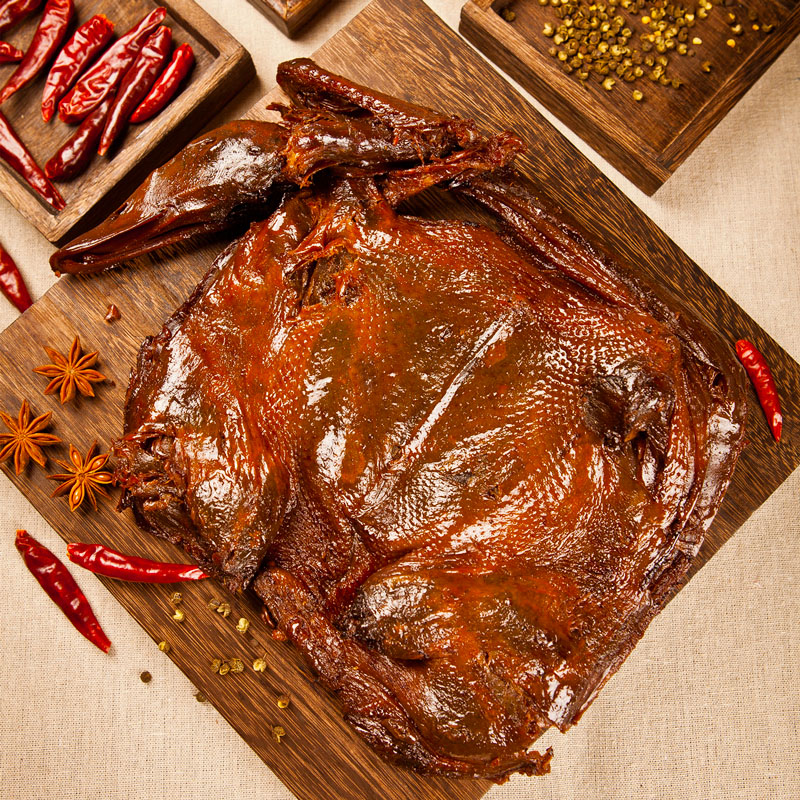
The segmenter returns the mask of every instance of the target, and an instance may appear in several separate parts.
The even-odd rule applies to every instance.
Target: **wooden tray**
[[[251,4],[264,14],[275,26],[290,38],[294,37],[330,0],[248,0]]]
[[[670,56],[669,71],[686,83],[680,89],[658,86],[644,76],[633,84],[618,79],[612,91],[606,91],[593,73],[585,83],[562,71],[558,61],[548,53],[554,42],[542,34],[545,23],[559,24],[552,7],[542,6],[535,0],[468,0],[461,10],[460,32],[647,194],[652,194],[665,182],[786,47],[800,31],[800,3],[796,0],[748,0],[746,9],[736,0],[717,0],[708,18],[689,31],[690,39],[699,36],[702,45],[687,44],[695,51],[695,56]],[[775,28],[769,35],[752,31],[746,12],[752,9],[764,23],[773,21]],[[639,33],[646,31],[640,19],[645,10],[633,17],[620,6],[616,11],[635,21],[630,26],[634,34],[629,44],[638,46]],[[745,29],[743,36],[734,36],[725,18],[729,12],[735,13]],[[646,96],[642,102],[634,101],[631,88],[639,88]],[[517,16],[509,23],[499,14],[506,8]],[[700,67],[707,60],[713,67],[707,74]],[[736,49],[726,45],[728,38],[736,41]]]
[[[51,242],[62,243],[95,224],[123,201],[151,170],[176,152],[255,74],[252,61],[244,48],[192,0],[164,0],[158,3],[148,0],[76,0],[78,25],[97,13],[105,13],[115,24],[115,35],[120,36],[157,5],[163,5],[169,11],[165,23],[172,29],[175,46],[185,42],[192,45],[197,63],[185,88],[161,114],[146,123],[131,126],[108,158],[95,157],[88,170],[74,181],[56,184],[67,202],[66,208],[57,214],[4,163],[0,160],[0,191]],[[45,125],[40,112],[41,98],[46,76],[45,72],[4,103],[1,109],[42,167],[76,129],[55,119]],[[41,15],[34,14],[8,33],[9,41],[22,49],[27,48]],[[15,68],[14,64],[0,66],[0,86],[4,83]]]
[[[521,168],[575,213],[589,229],[654,282],[677,290],[688,309],[718,326],[730,339],[748,335],[763,350],[778,376],[785,405],[784,439],[775,446],[753,394],[748,436],[750,443],[741,459],[733,483],[696,564],[699,569],[800,462],[800,368],[718,286],[535,111],[495,71],[418,0],[376,0],[314,55],[319,64],[376,88],[475,119],[488,131],[511,127],[535,146],[520,161]],[[292,646],[274,642],[259,618],[259,605],[251,592],[234,598],[212,582],[182,586],[186,622],[174,624],[168,598],[173,588],[102,581],[156,642],[170,641],[170,657],[297,797],[307,800],[477,800],[489,788],[488,782],[423,778],[385,764],[342,721],[337,701],[312,681]],[[97,435],[104,449],[121,431],[123,400],[129,372],[143,338],[160,330],[163,321],[186,297],[228,239],[223,236],[140,260],[131,267],[92,277],[65,277],[0,336],[0,408],[14,412],[27,397],[36,412],[54,411],[54,433],[85,451]],[[157,558],[180,559],[182,552],[136,529],[129,514],[115,514],[113,501],[103,501],[99,513],[70,513],[64,498],[50,499],[52,484],[38,467],[18,477],[4,467],[11,480],[65,540],[101,541],[122,550]],[[31,370],[45,361],[44,344],[65,350],[76,333],[87,348],[101,350],[100,369],[115,382],[99,385],[98,398],[64,406],[42,394],[46,381]],[[210,671],[211,658],[240,657],[247,666],[243,674],[221,677]],[[231,602],[232,615],[226,620],[206,607],[212,597]],[[440,214],[438,195],[420,201],[414,212]],[[123,318],[110,325],[102,321],[108,302],[118,305]],[[277,710],[274,699],[283,691],[294,698],[288,711]],[[262,119],[274,92],[254,106],[249,116]],[[280,723],[287,732],[280,746],[271,739],[271,727]],[[266,652],[267,673],[255,673],[249,665]],[[234,629],[240,615],[252,622],[245,637]],[[52,449],[63,459],[66,447]]]

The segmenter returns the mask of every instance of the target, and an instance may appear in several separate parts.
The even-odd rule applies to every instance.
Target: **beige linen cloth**
[[[518,777],[488,793],[488,799],[604,800],[651,799],[795,800],[800,797],[800,527],[798,516],[799,471],[794,474],[669,605],[579,724],[565,736],[553,732],[541,743],[555,748],[552,774],[540,780]],[[0,487],[0,796],[4,800],[167,800],[288,800],[291,795],[210,705],[196,702],[192,686],[93,576],[73,570],[115,645],[111,657],[102,654],[74,631],[24,568],[13,546],[15,528],[24,527],[63,557],[63,543],[3,476]],[[800,360],[800,41],[795,42],[653,199],[643,195],[571,134],[567,135],[796,358]],[[364,6],[364,0],[335,3],[298,41],[290,42],[244,0],[199,0],[253,55],[260,79],[219,115],[222,120],[241,114],[273,84],[276,64],[286,58],[309,54]],[[0,197],[0,238],[17,261],[35,298],[41,296],[54,281],[47,262],[52,246]],[[451,26],[457,27],[461,0],[428,0]],[[9,324],[17,313],[0,297],[0,327]],[[154,675],[147,686],[138,679],[143,669]]]

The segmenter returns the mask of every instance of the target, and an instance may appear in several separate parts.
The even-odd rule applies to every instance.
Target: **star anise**
[[[103,487],[113,482],[113,477],[110,472],[103,470],[109,458],[109,454],[97,454],[97,441],[91,447],[84,459],[73,445],[70,445],[70,462],[55,461],[65,468],[68,472],[47,476],[52,480],[63,481],[53,492],[53,497],[69,492],[69,503],[71,511],[76,511],[88,497],[94,509],[97,510],[96,493],[108,497],[108,494]]]
[[[41,432],[49,425],[52,412],[48,412],[31,420],[30,408],[27,400],[23,400],[17,420],[4,412],[0,411],[0,418],[11,433],[0,434],[0,463],[6,460],[13,454],[15,471],[18,476],[27,465],[30,458],[42,467],[46,466],[47,458],[42,449],[62,442],[57,436]]]
[[[75,397],[76,389],[85,396],[94,397],[94,392],[91,383],[105,381],[105,376],[90,367],[97,361],[98,355],[97,351],[81,355],[80,338],[76,336],[66,357],[50,347],[43,347],[52,363],[34,368],[35,373],[52,378],[44,391],[45,396],[59,391],[60,402],[64,404]]]

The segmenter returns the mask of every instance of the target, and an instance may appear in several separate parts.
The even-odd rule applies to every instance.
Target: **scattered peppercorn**
[[[242,660],[236,658],[230,660],[229,664],[231,673],[240,673],[244,671],[244,664]]]
[[[203,695],[200,691],[196,692],[194,696],[197,701],[201,703],[206,703],[207,699],[204,694]]]
[[[173,615],[173,619],[181,624],[185,619],[185,614],[182,609],[176,608]]]
[[[237,630],[241,633],[246,633],[250,625],[249,621],[245,618],[240,618],[236,626]]]
[[[266,661],[262,658],[254,659],[253,666],[254,671],[259,672],[265,672],[267,665]]]
[[[643,100],[644,96],[643,94],[640,90],[636,89],[637,90],[633,90],[632,94],[633,98],[636,102],[639,102]]]
[[[216,658],[211,661],[211,668],[214,673],[218,673],[222,664],[221,659]]]
[[[172,593],[169,599],[173,605],[179,605],[182,601],[182,593],[177,591]]]
[[[500,13],[504,20],[508,22],[514,21],[516,17],[516,13],[514,11],[504,7]]]
[[[163,652],[166,653],[170,652],[171,647],[168,642],[164,641],[160,641],[158,645],[158,649]]]
[[[278,696],[276,703],[280,709],[286,709],[290,704],[291,700],[289,694],[282,694]]]
[[[143,671],[140,675],[140,679],[143,683],[147,684],[147,683],[151,682],[152,678],[151,672],[147,671]]]
[[[230,604],[226,602],[219,604],[216,608],[217,613],[221,614],[225,619],[229,616],[231,612]]]
[[[207,604],[209,609],[216,610],[220,605],[220,601],[215,599],[211,599]]]
[[[281,742],[281,738],[285,736],[286,732],[282,726],[274,726],[272,730],[272,735],[275,740],[279,745]]]
[[[229,662],[222,662],[217,673],[222,676],[227,675],[231,668]]]

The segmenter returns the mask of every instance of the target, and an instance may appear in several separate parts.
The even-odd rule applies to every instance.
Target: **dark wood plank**
[[[800,462],[800,431],[797,427],[800,368],[713,281],[538,114],[504,80],[418,0],[376,0],[314,55],[322,65],[382,90],[455,113],[473,117],[488,131],[511,127],[533,145],[520,162],[522,170],[573,213],[594,234],[666,293],[672,289],[686,307],[718,327],[732,339],[745,335],[753,339],[772,363],[781,385],[786,413],[783,443],[774,446],[753,394],[748,447],[697,563],[699,569]],[[311,680],[291,646],[275,642],[258,618],[259,605],[251,593],[233,598],[212,582],[182,587],[186,620],[181,626],[172,621],[168,598],[172,588],[103,582],[155,641],[166,640],[173,645],[169,655],[297,797],[307,800],[477,800],[489,787],[485,781],[426,779],[389,766],[368,749],[341,719],[337,702]],[[140,260],[129,268],[94,277],[64,278],[0,336],[0,408],[15,411],[26,397],[37,412],[54,411],[54,433],[86,450],[96,435],[104,447],[121,432],[123,399],[129,371],[144,335],[157,333],[163,321],[188,294],[229,238],[223,236]],[[17,478],[6,468],[7,475],[65,540],[102,541],[120,549],[157,558],[181,559],[178,550],[138,531],[128,514],[114,514],[112,501],[103,501],[100,513],[70,513],[64,499],[48,497],[52,487],[38,467]],[[31,370],[44,361],[43,344],[65,349],[77,332],[87,348],[101,350],[100,369],[114,381],[100,386],[97,399],[63,407],[41,394],[45,381]],[[412,210],[421,214],[467,213],[463,206],[446,205],[439,194],[423,198]],[[244,674],[219,677],[209,669],[213,657],[241,657],[247,665]],[[212,597],[229,601],[234,612],[226,620],[206,608]],[[122,319],[109,325],[102,318],[111,300],[122,310]],[[292,695],[293,703],[286,712],[276,709],[276,695],[286,690]],[[250,117],[263,119],[267,102],[279,97],[274,91],[251,110]],[[265,674],[256,674],[249,665],[265,652],[269,667]],[[280,723],[287,732],[280,746],[271,739],[271,726]],[[233,628],[240,615],[252,623],[244,637]]]
[[[251,4],[264,14],[277,28],[290,38],[295,37],[323,7],[327,5],[330,0],[248,0]]]
[[[192,0],[76,0],[77,24],[81,24],[95,14],[104,12],[115,24],[115,35],[122,35],[147,13],[161,4],[168,9],[165,24],[172,28],[174,44],[189,43],[194,50],[196,61],[191,77],[183,90],[163,112],[148,122],[130,127],[108,158],[96,156],[87,171],[73,181],[56,183],[68,206],[58,214],[41,200],[4,162],[0,162],[0,192],[53,243],[62,243],[95,224],[122,201],[152,169],[175,153],[226,103],[254,76],[254,68],[248,52],[223,28]],[[74,132],[74,128],[55,119],[45,125],[40,114],[41,97],[47,73],[45,69],[42,74],[3,104],[3,111],[40,165],[44,164]],[[9,41],[23,49],[28,45],[40,17],[35,14],[7,33]],[[16,67],[12,65],[0,65],[0,85]]]
[[[534,2],[507,0],[468,0],[461,12],[460,31],[487,56],[545,104],[554,113],[647,194],[652,194],[660,187],[800,32],[800,6],[796,0],[753,0],[745,8],[738,3],[714,8],[706,20],[700,20],[690,32],[689,46],[696,55],[678,56],[667,50],[670,74],[685,82],[680,89],[659,86],[644,76],[634,83],[627,83],[613,75],[617,82],[612,91],[605,91],[594,73],[583,83],[572,74],[566,74],[549,52],[554,42],[542,34],[545,23],[559,24],[553,8]],[[647,31],[640,18],[619,6],[613,11],[622,15],[634,33],[628,46],[639,47],[639,33]],[[746,14],[750,10],[776,26],[772,33],[754,32]],[[739,38],[733,35],[726,18],[729,12],[736,12],[746,31]],[[516,17],[509,23],[499,13],[506,8],[514,11]],[[638,88],[646,95],[643,102],[635,102],[631,89]],[[705,60],[713,66],[709,73],[700,68]],[[699,35],[702,43],[696,46],[690,40]],[[728,38],[737,42],[734,49],[726,44]]]

